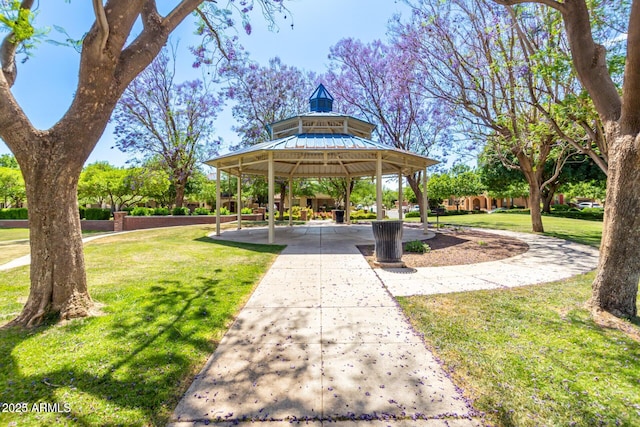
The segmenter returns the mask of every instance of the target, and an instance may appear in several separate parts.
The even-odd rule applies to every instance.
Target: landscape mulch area
[[[515,256],[525,252],[529,249],[527,244],[515,238],[505,237],[473,230],[444,229],[438,231],[433,239],[422,240],[432,249],[424,254],[404,252],[402,259],[409,268],[472,264],[503,259]],[[375,245],[360,245],[357,247],[372,267],[377,268],[374,264],[375,254]]]

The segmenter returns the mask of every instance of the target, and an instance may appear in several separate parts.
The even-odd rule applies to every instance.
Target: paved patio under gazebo
[[[423,175],[424,200],[427,201],[426,188],[427,167],[439,163],[429,158],[370,140],[375,125],[353,117],[332,112],[333,98],[323,85],[319,85],[310,98],[310,112],[271,124],[269,128],[272,140],[206,161],[217,170],[217,186],[216,211],[219,218],[221,173],[225,172],[240,178],[245,175],[255,175],[266,176],[268,180],[268,217],[269,223],[267,239],[268,243],[275,243],[274,181],[276,177],[288,180],[291,190],[294,178],[314,178],[331,177],[346,178],[349,189],[351,180],[366,177],[376,177],[376,195],[377,219],[382,221],[382,177],[393,175],[399,179],[399,204],[402,205],[402,177],[421,171]],[[350,193],[348,189],[345,202],[345,218],[350,222]],[[241,201],[241,179],[238,179],[237,198]],[[238,227],[241,228],[240,202],[238,204]],[[289,190],[289,207],[293,205],[293,196]],[[427,217],[425,212],[424,219],[424,232],[426,233]],[[220,235],[219,220],[216,233]]]
[[[295,247],[298,241],[306,245],[305,251],[309,251],[308,240],[321,239],[323,243],[312,250],[328,251],[333,240],[341,244],[335,246],[338,251],[346,245],[369,245],[375,243],[371,224],[367,222],[355,224],[336,224],[332,221],[326,220],[312,220],[303,225],[297,225],[292,227],[284,226],[276,227],[275,239],[272,243]],[[230,240],[236,242],[253,243],[266,241],[269,231],[269,227],[252,227],[236,230],[226,230],[223,236],[209,236],[216,239]],[[433,238],[435,234],[431,231],[425,233],[418,222],[414,225],[406,225],[403,229],[403,242]]]

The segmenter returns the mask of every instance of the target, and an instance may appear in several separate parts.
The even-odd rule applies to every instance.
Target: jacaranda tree
[[[222,106],[221,100],[213,94],[207,83],[199,79],[180,83],[175,82],[176,53],[173,49],[171,57],[168,48],[164,48],[156,58],[128,87],[118,102],[114,114],[116,144],[123,151],[131,153],[142,160],[157,159],[168,174],[175,193],[174,206],[182,207],[185,194],[185,189],[198,164],[211,157],[217,152],[218,142],[212,139],[215,119]]]
[[[349,106],[356,115],[364,116],[367,120],[377,125],[376,134],[379,141],[390,146],[424,155],[428,155],[437,144],[442,150],[451,142],[450,134],[446,132],[451,122],[451,117],[446,111],[423,97],[417,82],[423,77],[416,73],[415,58],[406,50],[378,41],[367,43],[352,39],[343,39],[330,49],[331,68],[327,78],[334,96]],[[420,206],[423,207],[423,192],[419,189],[423,172],[418,172],[406,177],[409,185],[416,195]]]
[[[626,39],[626,57],[621,94],[618,90],[607,61],[607,46],[612,40],[598,40],[589,8],[590,2],[583,0],[560,1],[552,0],[495,0],[500,4],[538,3],[557,10],[562,15],[575,69],[583,86],[591,97],[604,128],[608,155],[608,173],[603,232],[598,270],[590,303],[595,310],[604,310],[621,317],[633,317],[637,315],[637,298],[640,273],[640,164],[640,0],[633,0],[629,9],[626,1],[603,5],[621,12],[626,19],[620,19]]]
[[[29,45],[34,33],[33,14],[34,0],[18,2],[1,1],[2,24],[9,30],[0,45],[0,136],[16,157],[25,179],[29,213],[31,258],[30,275],[31,284],[29,296],[21,313],[11,322],[15,325],[33,326],[42,322],[46,315],[56,314],[62,319],[87,316],[94,305],[88,292],[77,203],[77,184],[83,165],[103,133],[118,100],[133,79],[147,67],[158,54],[175,28],[195,11],[202,21],[201,32],[206,41],[221,40],[227,28],[236,24],[227,16],[235,9],[245,22],[254,2],[271,18],[284,7],[281,0],[231,1],[223,6],[202,0],[163,2],[164,13],[160,13],[155,0],[92,0],[94,16],[86,18],[87,33],[82,40],[77,84],[71,104],[60,120],[47,130],[36,129],[10,90],[17,77],[16,53]]]
[[[278,57],[270,59],[267,65],[262,66],[250,60],[247,55],[242,53],[241,49],[237,47],[235,56],[224,65],[220,67],[220,74],[228,83],[225,89],[226,96],[234,102],[232,111],[237,123],[233,128],[240,137],[240,143],[231,147],[237,149],[264,142],[271,139],[267,125],[308,111],[308,99],[314,89],[315,75],[285,64]],[[285,200],[288,180],[276,180],[280,192],[281,200]],[[280,203],[279,210],[279,216],[283,219],[284,211],[284,203]],[[263,179],[259,178],[254,181],[260,187],[264,187]]]

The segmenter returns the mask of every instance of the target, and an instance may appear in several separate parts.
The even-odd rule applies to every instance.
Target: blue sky
[[[285,2],[291,11],[286,20],[279,19],[280,29],[276,32],[270,32],[260,14],[256,12],[252,19],[253,33],[249,36],[239,31],[240,41],[251,54],[252,59],[264,64],[272,57],[278,56],[287,64],[303,69],[320,73],[326,70],[328,50],[342,38],[351,37],[367,41],[386,38],[387,23],[394,13],[408,14],[408,9],[401,1],[385,0],[296,0]],[[14,95],[35,126],[41,129],[46,129],[55,123],[69,107],[77,81],[79,54],[71,48],[42,43],[27,62],[19,65],[18,78],[13,88]],[[40,2],[37,26],[62,26],[73,38],[80,38],[89,28],[93,21],[90,1],[78,1],[48,0]],[[187,80],[199,77],[200,72],[189,67],[194,60],[186,47],[195,44],[194,24],[186,20],[174,33],[172,40],[180,40],[178,60],[182,65],[179,69],[179,80]],[[108,127],[88,161],[106,160],[116,165],[123,165],[129,156],[112,147],[114,143],[112,127]],[[231,130],[233,119],[228,108],[220,116],[216,124],[216,132],[228,143],[237,142],[237,137]],[[0,140],[0,154],[9,152],[8,147]],[[293,18],[294,28],[290,27]]]

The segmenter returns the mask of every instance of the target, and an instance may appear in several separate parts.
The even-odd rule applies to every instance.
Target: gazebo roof
[[[397,174],[408,175],[426,168],[439,162],[420,155],[375,142],[370,139],[376,125],[357,118],[332,112],[333,97],[321,83],[310,98],[310,112],[273,123],[267,127],[273,140],[245,148],[210,160],[204,163],[239,177],[243,174],[258,175],[269,175],[269,162],[272,162],[274,176],[283,177],[356,177]]]
[[[249,174],[254,175],[268,175],[269,156],[273,156],[274,166],[274,175],[280,177],[352,177],[375,176],[377,172],[377,158],[381,157],[382,175],[396,174],[401,173],[407,175],[438,163],[438,162],[423,156],[378,143],[358,136],[340,133],[302,133],[255,145],[208,161],[206,163],[233,175]]]

